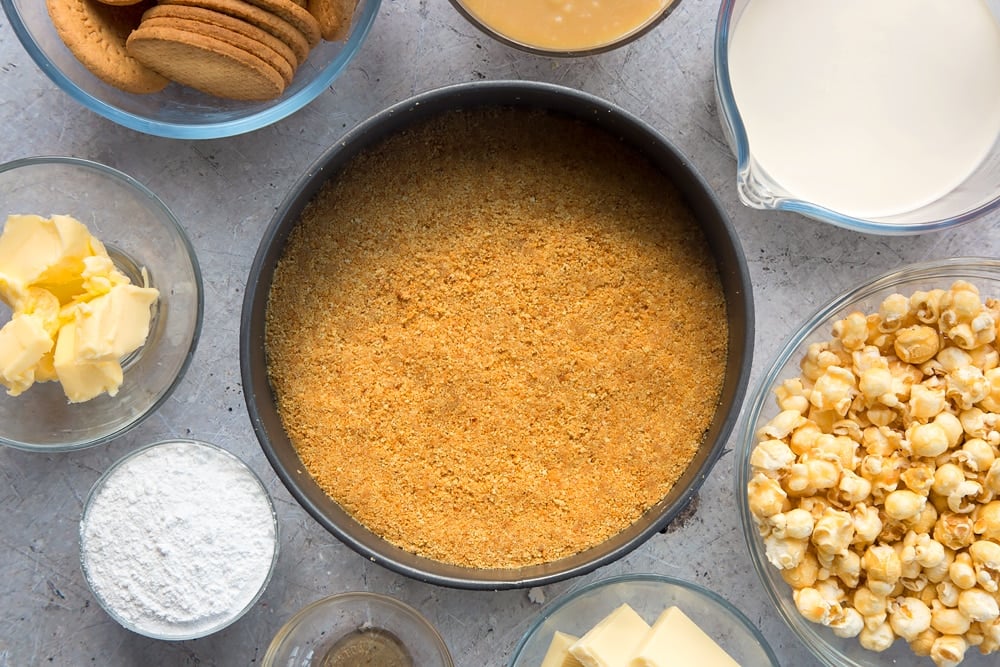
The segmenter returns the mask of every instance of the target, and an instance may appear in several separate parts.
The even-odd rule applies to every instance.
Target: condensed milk
[[[646,28],[665,12],[677,0],[456,0],[472,17],[497,34],[513,42],[532,48],[558,52],[587,51],[611,45]]]

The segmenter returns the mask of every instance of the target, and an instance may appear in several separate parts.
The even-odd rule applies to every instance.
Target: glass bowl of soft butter
[[[203,300],[201,274],[193,248],[175,217],[153,193],[128,175],[94,162],[68,157],[34,157],[0,165],[0,355],[0,444],[31,451],[69,451],[107,442],[137,425],[167,399],[191,360],[202,322]]]
[[[581,664],[641,664],[653,667],[671,665],[702,665],[706,667],[776,667],[780,664],[760,631],[734,606],[712,591],[682,580],[657,574],[632,574],[607,578],[583,585],[556,599],[545,607],[514,649],[508,667],[547,667],[574,663],[569,658],[577,658]]]

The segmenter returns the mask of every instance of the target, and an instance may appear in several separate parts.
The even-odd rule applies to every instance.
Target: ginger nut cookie
[[[177,5],[207,9],[246,21],[268,32],[285,42],[295,53],[301,65],[308,57],[311,47],[307,37],[294,25],[274,14],[242,0],[160,0],[159,5]]]
[[[218,12],[198,7],[192,7],[180,5],[169,5],[161,4],[148,9],[143,15],[143,21],[162,18],[174,18],[186,21],[197,21],[229,30],[240,34],[258,42],[280,54],[289,64],[294,69],[298,67],[299,57],[288,44],[272,34],[246,21]],[[303,37],[301,44],[305,50],[306,44]]]
[[[356,0],[307,0],[307,8],[319,25],[322,38],[327,41],[336,41],[344,38],[349,31],[354,11],[356,7]]]
[[[274,49],[234,31],[211,24],[195,21],[172,18],[145,18],[140,26],[144,28],[162,27],[185,31],[197,35],[202,35],[220,40],[256,56],[278,71],[286,85],[290,83],[294,77],[294,66]]]
[[[141,26],[128,37],[127,47],[130,54],[151,68],[177,82],[215,96],[241,100],[268,100],[280,96],[286,86],[279,72],[259,57],[218,39],[161,26],[148,28]]]
[[[81,64],[101,80],[121,90],[132,93],[152,93],[160,91],[168,85],[169,81],[134,58],[127,52],[126,41],[130,32],[139,24],[141,15],[147,5],[114,6],[91,0],[46,0],[46,6],[51,20],[60,38]]]

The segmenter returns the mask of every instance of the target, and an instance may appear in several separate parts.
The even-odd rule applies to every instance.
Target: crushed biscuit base
[[[330,496],[369,529],[399,547],[435,560],[471,567],[510,568],[552,561],[589,549],[626,528],[666,494],[691,461],[716,410],[725,370],[728,332],[726,306],[716,266],[703,235],[674,186],[640,156],[588,124],[540,112],[491,110],[454,112],[392,138],[358,158],[319,192],[290,236],[271,288],[266,331],[269,373],[283,423],[307,470]]]

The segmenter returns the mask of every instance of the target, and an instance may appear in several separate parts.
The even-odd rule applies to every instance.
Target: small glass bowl
[[[793,600],[791,588],[767,559],[764,544],[748,505],[747,485],[751,477],[750,456],[757,443],[756,431],[779,412],[772,389],[785,380],[801,376],[799,363],[810,344],[831,340],[833,323],[855,310],[865,313],[877,312],[879,305],[889,294],[898,293],[908,296],[917,290],[948,289],[955,280],[965,280],[977,286],[983,297],[1000,296],[1000,259],[960,257],[906,266],[876,278],[846,292],[822,307],[806,320],[783,346],[752,393],[735,448],[735,489],[744,536],[755,569],[776,608],[787,624],[822,664],[832,667],[887,667],[893,665],[934,665],[929,658],[918,658],[901,639],[884,652],[872,652],[861,647],[856,638],[837,638],[829,628],[807,621],[798,611]],[[973,647],[969,647],[962,667],[984,667],[997,664],[997,654],[983,656]]]
[[[143,284],[143,269],[151,286],[160,290],[146,343],[123,361],[124,380],[116,396],[101,395],[87,402],[70,404],[58,382],[36,383],[18,397],[8,396],[0,386],[0,444],[20,449],[46,452],[74,450],[105,443],[138,425],[168,398],[190,363],[201,328],[203,312],[202,278],[194,249],[176,218],[154,194],[132,177],[101,164],[71,157],[34,157],[0,165],[0,226],[9,214],[70,215],[84,223],[93,235],[103,242],[117,267],[136,284]],[[0,326],[10,319],[10,310],[0,302]]]
[[[595,55],[619,48],[633,42],[653,29],[672,12],[681,0],[668,0],[664,6],[640,25],[608,42],[581,45],[574,48],[559,48],[547,45],[530,43],[504,32],[501,28],[491,25],[461,0],[450,0],[453,7],[468,21],[486,35],[508,46],[530,53],[543,56],[572,57]]]
[[[584,585],[559,597],[545,607],[514,649],[507,667],[536,667],[541,664],[555,631],[581,636],[623,603],[628,604],[650,624],[668,607],[676,606],[743,667],[778,667],[779,663],[763,636],[744,614],[716,593],[683,580],[656,574],[632,574],[607,578]]]
[[[319,664],[336,643],[352,633],[367,630],[380,630],[390,633],[405,647],[416,667],[453,667],[454,663],[447,647],[437,630],[414,608],[391,597],[369,592],[348,592],[330,596],[309,604],[294,615],[277,632],[266,652],[262,662],[263,667],[308,667]]]
[[[93,485],[84,505],[80,521],[80,557],[81,569],[89,589],[104,611],[125,629],[153,639],[176,641],[195,639],[207,636],[228,627],[247,613],[257,602],[270,582],[278,559],[279,545],[278,521],[272,501],[262,481],[239,457],[216,445],[200,441],[184,439],[177,439],[153,443],[136,449],[115,462]],[[108,483],[130,463],[159,449],[179,446],[187,448],[203,458],[201,464],[212,465],[211,457],[217,462],[236,463],[235,468],[244,481],[249,480],[258,489],[265,504],[273,530],[271,534],[273,539],[272,556],[267,570],[260,579],[260,583],[246,603],[223,614],[215,614],[211,621],[200,622],[178,623],[176,628],[167,630],[162,622],[158,628],[145,627],[125,618],[120,610],[102,596],[94,584],[88,566],[86,529],[95,505]],[[176,473],[183,474],[185,470],[160,470],[162,474]],[[129,545],[123,544],[118,551],[130,554]],[[211,508],[206,508],[205,517],[209,518]],[[128,497],[118,497],[119,501],[126,502]],[[226,482],[219,474],[220,481]],[[105,512],[112,509],[105,507]]]
[[[24,48],[42,71],[60,88],[85,107],[118,124],[147,134],[178,139],[204,139],[226,137],[253,131],[274,123],[297,111],[323,93],[348,65],[358,52],[377,14],[381,0],[358,0],[349,34],[340,42],[321,41],[298,68],[294,79],[278,99],[259,102],[248,102],[220,99],[173,83],[159,93],[145,95],[127,93],[105,83],[88,71],[64,45],[50,20],[45,3],[38,0],[0,0],[11,27]]]

